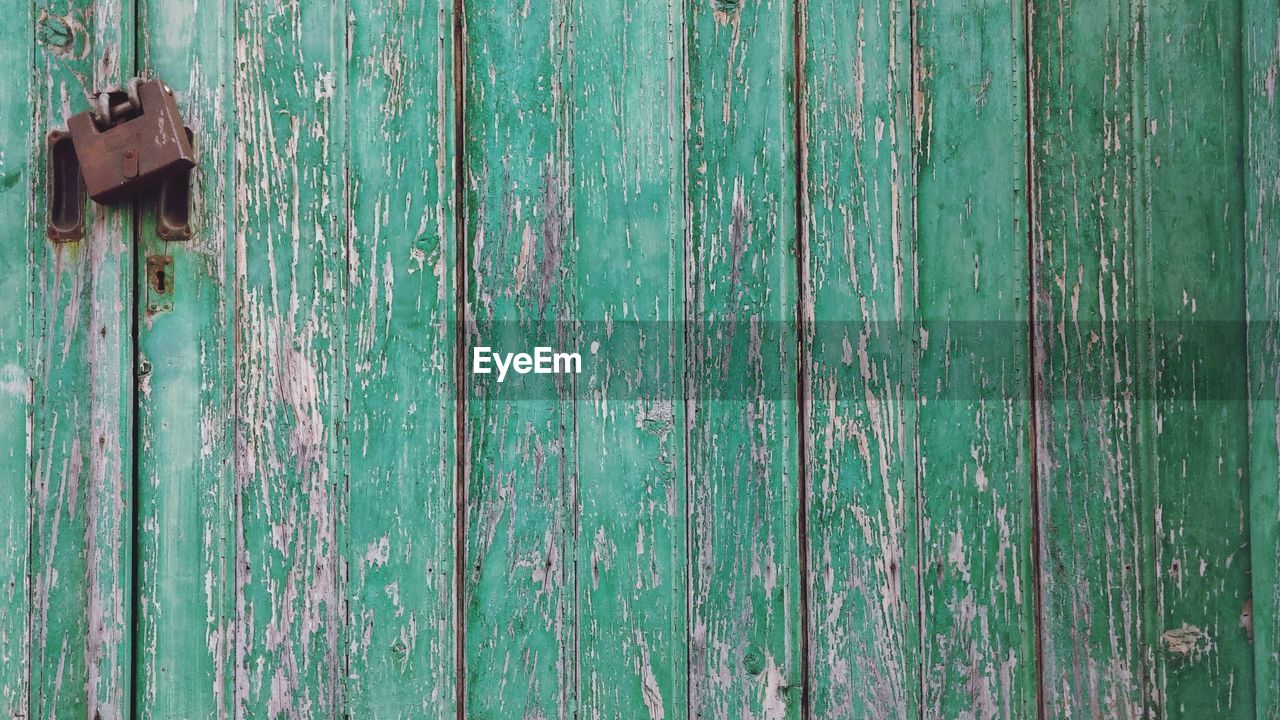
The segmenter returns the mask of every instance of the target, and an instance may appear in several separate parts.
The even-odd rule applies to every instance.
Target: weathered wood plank
[[[349,129],[347,174],[351,182],[346,243],[348,308],[341,320],[346,326],[350,405],[345,439],[347,463],[343,543],[346,573],[346,714],[353,718],[452,718],[456,716],[454,559],[456,463],[454,341],[456,251],[454,196],[453,4],[451,0],[389,3],[359,0],[349,5],[353,21],[347,60]]]
[[[1043,661],[1042,677],[1045,706],[1051,716],[1134,718],[1145,714],[1144,611],[1140,576],[1146,550],[1136,440],[1148,436],[1141,404],[1148,399],[1137,376],[1142,351],[1137,333],[1142,309],[1135,271],[1142,259],[1140,241],[1132,225],[1142,206],[1134,180],[1135,139],[1134,98],[1135,21],[1129,5],[1091,0],[1068,2],[1051,1],[1033,6],[1031,115],[1033,150],[1032,271],[1035,335],[1033,370],[1037,402],[1035,425],[1040,527]]]
[[[1097,717],[1134,717],[1143,713],[1142,624],[1138,577],[1143,553],[1132,441],[1141,433],[1138,416],[1141,390],[1134,376],[1139,350],[1134,332],[1138,320],[1133,273],[1137,259],[1130,219],[1135,214],[1132,160],[1135,130],[1132,125],[1132,20],[1127,6],[1098,3],[1071,6],[1055,3],[1036,10],[1033,83],[1034,167],[1033,285],[1037,339],[1034,367],[1042,400],[1037,410],[1037,458],[1041,505],[1044,678],[1047,708],[1053,713],[1081,712]]]
[[[1107,716],[1157,715],[1243,717],[1253,715],[1252,663],[1245,619],[1248,615],[1245,493],[1246,453],[1244,405],[1242,186],[1239,170],[1243,138],[1239,117],[1240,9],[1232,3],[1163,3],[1109,7],[1051,5],[1038,12],[1035,25],[1036,275],[1038,329],[1037,370],[1045,398],[1038,420],[1045,607],[1045,691],[1051,710]]]
[[[137,418],[136,515],[137,571],[135,578],[136,716],[144,718],[228,718],[232,714],[234,589],[233,414],[233,303],[230,279],[234,261],[232,195],[231,63],[234,16],[230,2],[205,2],[194,5],[146,0],[141,9],[138,40],[142,67],[174,88],[184,119],[194,134],[199,163],[192,182],[191,239],[169,242],[157,235],[157,199],[153,193],[140,198],[142,214],[137,232],[140,251],[136,265]]]
[[[35,386],[32,581],[32,715],[37,717],[76,716],[113,720],[130,716],[131,664],[131,570],[133,353],[132,348],[132,213],[126,208],[89,205],[85,240],[68,243],[33,242]],[[57,2],[44,5],[36,19],[36,44],[32,151],[41,154],[46,131],[64,126],[66,114],[87,109],[86,94],[122,82],[130,73],[133,54],[133,2],[100,0],[93,2]],[[38,172],[29,228],[38,233],[44,222],[44,179]]]
[[[1280,79],[1280,5],[1274,0],[1245,0],[1242,20],[1245,36],[1242,74],[1246,116],[1245,256],[1249,354],[1249,423],[1250,463],[1247,475],[1250,481],[1249,509],[1252,585],[1252,621],[1258,718],[1268,720],[1280,720],[1280,279],[1280,105],[1277,101],[1277,83]]]
[[[1140,184],[1146,217],[1136,276],[1155,327],[1144,372],[1150,415],[1134,447],[1152,454],[1140,480],[1150,484],[1151,555],[1143,559],[1155,571],[1150,601],[1155,662],[1151,706],[1159,717],[1254,718],[1253,651],[1246,621],[1249,611],[1248,442],[1245,396],[1247,359],[1244,333],[1244,225],[1241,3],[1212,0],[1163,1],[1145,4],[1142,30],[1142,103],[1137,112],[1145,132],[1140,146]]]
[[[7,299],[0,307],[0,717],[29,718],[30,643],[29,630],[30,613],[32,442],[34,359],[31,337],[34,278],[32,261],[42,240],[35,208],[44,206],[34,201],[37,175],[45,166],[31,155],[33,148],[43,148],[32,126],[35,87],[29,74],[22,74],[23,80],[13,81],[9,91],[0,96],[0,237],[6,238],[6,247],[0,253],[0,296]],[[32,68],[34,46],[29,41],[0,44],[0,67]],[[34,21],[32,4],[24,0],[5,0],[0,3],[0,14],[16,27],[29,29]]]
[[[915,277],[920,324],[916,470],[922,503],[919,509],[923,703],[925,717],[1024,718],[1036,715],[1035,581],[1033,568],[1028,314],[1026,126],[1024,2],[1006,0],[941,0],[915,3]]]
[[[801,654],[797,387],[796,178],[794,56],[794,5],[782,0],[733,1],[689,4],[687,72],[687,177],[690,226],[686,268],[687,367],[686,371],[691,587],[689,667],[691,714],[706,717],[799,717],[801,706]]]
[[[476,718],[533,717],[568,718],[575,709],[575,596],[574,531],[578,511],[574,459],[577,454],[570,379],[497,379],[468,374],[466,395],[465,504],[465,713]],[[466,357],[469,371],[472,348],[485,345],[499,352],[529,352],[534,345],[568,345],[574,308],[573,262],[566,251],[572,231],[569,47],[569,6],[562,0],[514,8],[483,2],[466,2],[465,140],[466,224]]]
[[[574,230],[572,247],[581,332],[574,348],[583,354],[585,373],[575,380],[580,506],[576,543],[580,704],[578,715],[585,718],[678,718],[687,715],[686,642],[686,521],[682,338],[684,235],[683,166],[683,6],[674,0],[580,0],[575,3],[573,69]]]
[[[832,0],[809,0],[801,5],[804,37],[804,308],[809,356],[804,374],[806,406],[809,630],[812,717],[821,718],[920,716],[919,581],[917,570],[918,481],[915,470],[916,386],[912,344],[916,319],[912,213],[911,20],[909,3],[884,0],[859,6]]]
[[[235,394],[236,612],[235,713],[266,718],[328,716],[336,714],[342,672],[343,600],[339,585],[342,466],[339,434],[346,402],[344,299],[347,201],[341,161],[345,144],[345,7],[331,3],[250,2],[237,3],[234,76],[231,90],[235,112],[233,213],[235,254]]]

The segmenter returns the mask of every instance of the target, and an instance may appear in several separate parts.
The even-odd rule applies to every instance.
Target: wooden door
[[[1280,8],[1274,0],[548,0],[507,6],[478,0],[268,2],[261,0],[0,0],[11,86],[0,98],[0,717],[18,718],[1280,718],[1280,369],[1280,114],[1276,102]],[[86,94],[143,73],[172,85],[196,143],[188,241],[161,239],[154,193],[110,208],[84,202],[84,238],[53,242],[45,234],[50,178],[46,134],[87,105]],[[580,374],[495,376],[476,373],[477,348],[528,352],[539,345],[582,355]]]

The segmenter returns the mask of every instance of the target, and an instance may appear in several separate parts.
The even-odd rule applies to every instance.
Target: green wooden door
[[[5,718],[1265,718],[1280,719],[1280,143],[1280,7],[1275,0],[551,0],[508,5],[480,1],[0,0],[11,88],[0,96],[0,711]],[[47,133],[87,106],[85,94],[143,73],[171,84],[197,141],[189,241],[161,240],[154,195],[109,208],[85,203],[85,237],[62,243],[46,239]],[[578,352],[581,373],[479,374],[479,351]]]

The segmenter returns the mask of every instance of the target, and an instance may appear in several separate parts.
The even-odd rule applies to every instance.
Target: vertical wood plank
[[[1144,5],[1142,72],[1141,188],[1146,200],[1145,257],[1139,256],[1138,275],[1154,326],[1146,375],[1151,416],[1134,445],[1154,455],[1142,479],[1151,484],[1152,555],[1144,559],[1154,567],[1152,640],[1156,659],[1152,704],[1158,714],[1171,717],[1254,718],[1253,655],[1246,619],[1249,614],[1248,440],[1245,395],[1247,361],[1244,332],[1244,225],[1241,2],[1159,0]]]
[[[1025,42],[1024,4],[1019,0],[934,0],[915,3],[915,247],[918,314],[923,332],[919,339],[918,451],[915,463],[922,503],[919,510],[923,691],[925,717],[1033,717],[1036,711],[1035,582],[1033,567],[1028,313]]]
[[[455,272],[453,42],[452,0],[388,3],[357,0],[350,5],[352,23],[347,61],[349,122],[349,225],[346,239],[348,300],[345,315],[350,403],[345,442],[347,460],[344,545],[347,592],[345,664],[348,717],[455,718],[454,496],[456,451],[454,362]]]
[[[1136,442],[1149,434],[1142,404],[1149,401],[1138,377],[1141,350],[1138,332],[1143,312],[1136,275],[1143,254],[1133,224],[1141,212],[1135,178],[1134,70],[1136,21],[1127,3],[1053,0],[1035,3],[1032,10],[1032,74],[1033,208],[1032,283],[1035,336],[1033,371],[1038,400],[1035,423],[1040,522],[1043,666],[1043,691],[1048,714],[1132,719],[1145,714],[1144,607],[1139,591],[1146,546]]]
[[[576,704],[574,536],[578,512],[574,459],[577,455],[570,378],[506,379],[468,374],[466,399],[465,502],[465,712],[469,718],[570,717]],[[514,8],[482,2],[466,2],[465,136],[466,210],[466,357],[469,371],[472,347],[490,347],[499,352],[529,352],[534,345],[568,345],[574,308],[573,263],[566,249],[572,238],[571,81],[569,75],[570,7],[560,0]]]
[[[683,167],[683,3],[636,0],[579,0],[575,5],[573,69],[574,233],[572,248],[582,334],[573,349],[583,353],[585,373],[575,380],[581,509],[576,547],[580,697],[579,716],[594,718],[677,718],[686,715],[686,520],[682,337],[684,236]]]
[[[911,18],[909,3],[890,0],[856,5],[830,0],[808,0],[801,5],[804,37],[804,307],[809,358],[804,374],[807,425],[808,524],[811,715],[817,718],[876,717],[919,717],[921,697],[917,516],[919,487],[915,468],[916,386],[912,344],[916,319],[913,229]]]
[[[1256,707],[1260,720],[1280,720],[1280,360],[1280,228],[1280,106],[1277,102],[1277,83],[1280,78],[1280,6],[1273,0],[1245,0],[1243,17],[1245,51],[1242,73],[1246,115],[1245,254],[1249,357],[1249,508],[1252,584],[1252,620],[1256,686]]]
[[[132,345],[132,214],[129,207],[86,206],[86,237],[77,243],[34,242],[35,385],[32,583],[32,714],[37,717],[84,716],[112,720],[130,716],[131,656],[129,584],[131,579],[133,349]],[[41,5],[36,20],[35,78],[32,151],[42,153],[45,132],[65,125],[65,115],[87,109],[86,94],[121,83],[132,72],[134,3],[99,0],[92,2],[57,2]],[[41,228],[44,222],[44,177],[37,177],[30,227]]]
[[[158,236],[156,194],[142,195],[135,305],[138,354],[136,516],[137,568],[135,579],[136,715],[143,718],[228,718],[232,713],[234,589],[233,436],[233,301],[230,282],[233,265],[232,166],[231,65],[234,16],[230,2],[186,4],[149,0],[141,7],[138,37],[142,67],[172,87],[187,125],[193,130],[199,164],[192,177],[191,239],[170,242]]]
[[[342,465],[339,434],[346,402],[344,346],[346,191],[341,161],[345,144],[345,5],[330,2],[283,4],[249,1],[237,3],[233,95],[235,115],[234,170],[235,313],[236,663],[234,703],[236,716],[277,717],[331,716],[336,712],[341,681],[343,600],[339,582]]]
[[[794,4],[780,0],[728,0],[689,4],[687,92],[687,175],[690,224],[686,271],[687,366],[686,374],[691,577],[690,714],[711,717],[799,717],[801,706],[801,654],[798,463],[795,217],[796,199]]]
[[[27,73],[24,81],[15,82],[10,92],[0,95],[0,209],[0,234],[7,246],[0,254],[0,297],[9,299],[0,307],[0,717],[29,718],[29,692],[31,645],[29,636],[31,551],[33,378],[34,374],[32,343],[33,271],[32,261],[43,239],[34,208],[44,204],[35,202],[36,176],[46,167],[42,156],[31,157],[34,149],[44,147],[32,129],[35,86]],[[34,47],[29,41],[0,44],[0,67],[32,69]],[[31,27],[34,20],[32,4],[24,0],[0,1],[0,14],[19,27]]]
[[[1255,712],[1249,622],[1245,439],[1243,289],[1244,264],[1239,4],[1159,2],[1108,7],[1109,17],[1081,4],[1038,7],[1034,26],[1036,190],[1037,379],[1046,396],[1038,420],[1045,611],[1045,691],[1051,710],[1114,715],[1249,717]]]

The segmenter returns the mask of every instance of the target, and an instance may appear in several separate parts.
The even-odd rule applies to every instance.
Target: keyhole
[[[168,295],[171,291],[167,272],[171,268],[173,260],[172,256],[162,255],[153,255],[147,257],[147,273],[150,287],[156,295]]]

